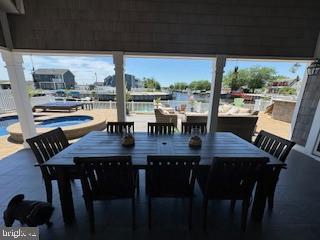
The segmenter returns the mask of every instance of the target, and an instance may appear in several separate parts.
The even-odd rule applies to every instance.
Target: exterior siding
[[[2,28],[0,25],[0,46],[2,47],[6,47],[6,46],[3,34]]]
[[[69,71],[67,71],[67,72],[63,74],[63,79],[66,85],[66,88],[69,89],[74,89],[75,85],[75,78],[74,74]]]
[[[313,56],[315,46],[320,27],[320,1],[312,0],[299,1],[295,0],[271,0],[267,1],[245,0],[126,0],[98,0],[94,1],[84,0],[53,1],[49,0],[24,0],[26,15],[13,15],[9,16],[14,47],[20,49],[78,50],[101,51],[113,51],[117,50],[131,52],[175,53],[188,54],[221,54],[251,56],[289,57],[308,58]]]
[[[293,132],[292,136],[292,140],[296,142],[296,143],[300,145],[305,146],[312,124],[315,114],[320,98],[320,75],[316,76],[309,76],[306,83],[305,90],[302,97],[300,106]]]

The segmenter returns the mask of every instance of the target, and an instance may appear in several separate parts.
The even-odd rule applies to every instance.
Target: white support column
[[[212,133],[216,131],[217,125],[218,115],[219,103],[220,99],[222,82],[225,64],[226,62],[226,57],[224,56],[218,55],[216,59],[214,61],[213,59],[212,72],[212,81],[211,85],[210,102],[208,115],[207,128],[209,133]]]
[[[28,138],[33,137],[37,134],[35,126],[32,112],[32,108],[30,102],[27,91],[27,85],[24,74],[23,67],[23,60],[21,54],[6,51],[2,53],[2,57],[4,62],[5,62],[11,84],[12,91],[15,102],[17,114],[18,114],[20,124],[23,135],[24,140]],[[23,144],[28,147],[26,143]]]
[[[113,52],[113,60],[115,67],[116,88],[116,92],[117,110],[117,115],[118,121],[125,121],[126,117],[126,99],[125,94],[126,88],[125,84],[124,67],[124,61],[123,52]]]

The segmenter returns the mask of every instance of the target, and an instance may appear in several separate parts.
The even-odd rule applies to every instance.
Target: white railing
[[[12,92],[10,89],[6,90],[1,90],[0,88],[0,113],[4,113],[8,112],[13,111],[16,109],[14,100]]]
[[[93,109],[114,109],[118,108],[116,106],[116,102],[112,101],[108,101],[104,102],[100,101],[102,102],[92,102],[93,104]]]
[[[177,110],[182,106],[180,105],[186,105],[186,111],[205,112],[209,110],[209,102],[195,102],[185,101],[168,100],[164,101],[160,101],[163,106],[167,106]],[[11,90],[0,90],[0,113],[3,113],[15,110],[15,106],[13,96]],[[153,113],[155,104],[154,102],[126,102],[126,107],[129,112],[138,113]],[[255,100],[255,104],[244,104],[244,107],[253,110],[264,111],[267,106],[271,104],[272,100],[267,100],[261,99],[259,100]],[[117,106],[115,101],[93,101],[93,109],[116,109]],[[51,96],[43,96],[41,97],[32,97],[30,100],[32,106],[55,101],[55,98]]]
[[[141,113],[153,113],[154,111],[154,103],[152,102],[135,102],[131,101],[133,102],[127,102],[126,104],[126,108],[130,111],[128,112]]]

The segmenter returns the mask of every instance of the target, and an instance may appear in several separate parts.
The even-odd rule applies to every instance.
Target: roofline
[[[259,60],[259,59],[267,61],[290,61],[297,62],[295,61],[308,62],[315,60],[313,57],[303,57],[299,56],[295,57],[273,56],[260,56],[240,55],[218,54],[207,54],[169,53],[140,52],[129,52],[123,51],[125,57],[141,57],[148,58],[146,57],[155,58],[184,58],[207,59],[214,59],[218,56],[224,56],[229,59]],[[95,51],[73,50],[49,50],[45,49],[41,50],[29,49],[12,49],[12,53],[13,52],[24,54],[41,55],[49,55],[47,54],[59,56],[65,55],[82,56],[98,56],[96,55],[109,56],[111,57],[113,53],[118,51]],[[6,47],[1,50],[8,50]]]

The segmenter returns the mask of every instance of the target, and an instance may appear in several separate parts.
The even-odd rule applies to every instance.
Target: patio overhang
[[[0,4],[2,11],[1,19],[0,42],[12,85],[20,121],[26,138],[36,134],[35,127],[32,120],[31,107],[25,89],[25,79],[23,73],[21,54],[25,53],[78,54],[113,54],[117,84],[118,120],[125,120],[124,55],[136,55],[204,57],[214,59],[209,127],[210,131],[214,131],[219,101],[219,94],[225,61],[229,58],[246,58],[296,60],[311,60],[319,50],[316,44],[320,28],[319,11],[320,3],[310,0],[303,1],[303,9],[297,1],[280,1],[273,0],[261,3],[250,4],[246,1],[236,4],[190,1],[169,2],[131,1],[126,2],[112,1],[52,1],[48,0],[38,1],[27,0],[14,2],[17,12],[10,11]],[[320,113],[318,110],[309,116],[308,123],[312,124]],[[295,117],[301,114],[298,103]],[[300,99],[305,95],[302,91]],[[296,123],[295,130],[300,127]],[[310,132],[305,133],[308,137]]]

